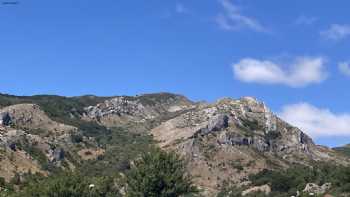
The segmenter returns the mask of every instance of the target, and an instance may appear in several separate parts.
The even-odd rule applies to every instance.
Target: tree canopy
[[[135,161],[133,167],[127,175],[127,196],[132,197],[173,197],[186,195],[193,194],[197,193],[197,189],[193,186],[192,179],[186,172],[184,160],[182,159],[176,154],[172,152],[165,152],[158,149],[153,149],[152,151],[147,153],[143,154],[141,158]]]

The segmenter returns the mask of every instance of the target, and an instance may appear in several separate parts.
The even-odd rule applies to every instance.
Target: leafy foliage
[[[119,194],[117,189],[114,185],[113,179],[106,177],[94,178],[96,179],[85,177],[79,174],[65,173],[60,175],[54,176],[47,178],[40,178],[32,179],[22,191],[15,194],[9,195],[12,197],[107,197],[116,196]]]
[[[193,194],[197,192],[196,188],[194,187],[190,176],[186,175],[186,171],[184,162],[179,156],[174,153],[170,153],[164,152],[158,149],[155,149],[150,152],[142,155],[141,159],[135,161],[135,165],[128,174],[127,177],[128,188],[127,189],[127,196],[134,197],[141,197],[145,196],[152,197],[172,197],[184,195],[189,194]]]
[[[29,103],[36,104],[42,107],[43,110],[52,118],[56,120],[61,119],[69,119],[69,113],[72,113],[73,115],[82,114],[85,106],[95,105],[100,102],[102,102],[109,97],[82,96],[80,97],[68,97],[48,95],[24,96],[15,96],[3,94],[0,94],[0,107],[3,107],[16,104],[25,103]]]
[[[265,170],[255,175],[250,176],[250,179],[254,185],[259,186],[257,185],[270,184],[272,191],[276,192],[276,195],[280,193],[289,194],[291,195],[296,193],[297,190],[302,191],[305,187],[307,183],[315,183],[321,185],[328,182],[332,183],[332,189],[334,193],[341,192],[350,192],[350,184],[346,184],[350,182],[350,167],[338,166],[333,165],[325,163],[316,164],[312,167],[301,166],[297,166],[281,171],[275,171]]]
[[[151,136],[133,133],[126,130],[122,128],[112,128],[109,132],[97,136],[96,139],[99,145],[106,149],[105,153],[97,158],[97,160],[86,161],[81,165],[80,169],[83,174],[94,176],[116,174],[127,171],[130,167],[129,163],[136,158],[141,154],[148,151],[151,147],[153,143]]]
[[[138,196],[161,197],[192,196],[198,192],[192,183],[191,177],[186,174],[184,161],[176,154],[164,152],[159,149],[154,149],[150,152],[143,154],[140,159],[135,161],[135,165],[127,174],[126,180],[127,186],[127,196],[136,197]],[[23,183],[20,192],[10,194],[9,197],[110,197],[121,196],[120,189],[124,184],[121,177],[116,175],[106,176],[87,176],[80,173],[75,173],[68,172],[46,177],[35,175],[28,174]]]

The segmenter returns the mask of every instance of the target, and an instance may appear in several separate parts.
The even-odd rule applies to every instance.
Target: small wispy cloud
[[[315,23],[318,19],[319,18],[306,16],[304,15],[299,16],[295,21],[295,24],[298,25],[311,25]]]
[[[344,24],[345,25],[336,24],[332,24],[328,29],[320,32],[320,35],[325,38],[330,40],[334,40],[336,41],[344,39],[350,36],[350,25]]]
[[[184,14],[189,13],[189,10],[184,4],[180,3],[176,3],[175,11],[179,14]]]
[[[323,57],[296,57],[292,64],[281,64],[268,60],[262,60],[251,58],[245,58],[236,63],[232,65],[235,78],[243,82],[249,83],[272,84],[279,84],[286,85],[292,87],[303,87],[311,84],[320,83],[327,78],[327,73],[325,70],[325,61]]]
[[[260,32],[267,32],[267,29],[262,25],[255,19],[241,14],[239,8],[235,5],[229,0],[221,0],[219,1],[223,9],[223,12],[219,14],[216,18],[216,23],[223,29],[233,31],[239,30],[243,28],[248,28],[255,31]]]
[[[325,108],[319,108],[307,103],[298,103],[284,106],[282,110],[279,114],[280,117],[291,124],[299,128],[305,132],[309,135],[315,138],[320,137],[343,136],[350,136],[350,113],[345,113],[341,114],[335,113]]]
[[[350,62],[348,61],[346,62],[342,62],[338,63],[338,68],[341,73],[345,75],[350,77]]]

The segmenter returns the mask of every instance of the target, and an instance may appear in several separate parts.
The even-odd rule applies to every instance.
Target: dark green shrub
[[[85,177],[79,174],[66,173],[52,177],[45,178],[40,180],[34,180],[25,187],[22,191],[12,196],[17,197],[104,197],[117,196],[118,194],[117,190],[114,186],[114,182],[112,178],[104,177],[92,179],[92,178]]]
[[[159,149],[155,149],[150,152],[143,154],[142,157],[134,162],[134,166],[127,175],[127,196],[134,197],[142,197],[146,196],[151,197],[174,197],[189,194],[193,194],[197,193],[197,189],[194,187],[190,176],[186,174],[186,171],[184,162],[179,156],[174,153],[170,153],[164,152]]]

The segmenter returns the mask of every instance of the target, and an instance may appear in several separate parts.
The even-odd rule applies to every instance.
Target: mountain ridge
[[[195,177],[195,184],[204,190],[208,196],[214,195],[227,184],[241,184],[247,181],[249,176],[267,169],[273,170],[284,169],[297,165],[312,166],[314,162],[328,162],[340,165],[348,165],[350,162],[348,158],[336,150],[316,145],[311,138],[299,129],[287,123],[274,114],[264,103],[252,97],[243,97],[239,99],[226,98],[220,99],[213,103],[194,102],[181,95],[166,93],[156,93],[133,96],[98,97],[91,95],[76,97],[64,97],[52,95],[43,95],[19,97],[8,95],[0,94],[0,106],[2,129],[1,139],[4,151],[3,157],[10,158],[10,153],[17,153],[21,151],[30,156],[28,161],[40,169],[34,171],[49,175],[53,169],[74,169],[82,166],[97,167],[103,171],[116,165],[124,169],[126,163],[135,158],[139,151],[146,151],[148,144],[153,144],[165,150],[175,151],[186,159],[188,172]],[[10,180],[18,172],[13,168],[6,180]],[[127,151],[126,146],[135,150],[131,157]],[[29,173],[28,168],[20,173]],[[133,140],[140,140],[138,144],[134,144]],[[117,140],[123,136],[124,141]],[[13,166],[18,165],[14,161]],[[4,171],[9,169],[0,169]]]

